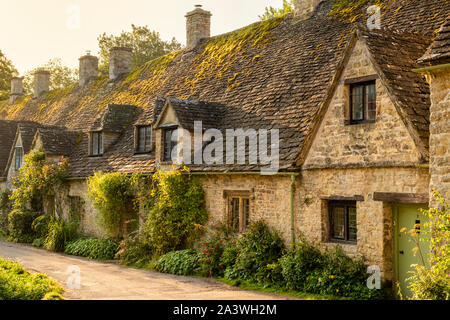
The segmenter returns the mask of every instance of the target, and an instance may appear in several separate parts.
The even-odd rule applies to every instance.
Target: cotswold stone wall
[[[434,188],[440,192],[447,200],[450,200],[450,69],[446,68],[431,75],[431,82],[430,86],[431,91],[430,126],[430,172],[431,176],[430,191]],[[436,203],[431,202],[432,205]]]
[[[357,244],[340,244],[346,253],[353,257],[364,256],[370,264],[378,265],[381,269],[384,278],[391,281],[393,277],[393,231],[392,226],[393,220],[392,205],[378,201],[373,200],[373,192],[427,193],[429,181],[428,169],[414,168],[361,168],[359,169],[319,169],[302,171],[300,187],[295,205],[296,209],[296,230],[303,233],[307,239],[320,243],[328,247],[332,247],[338,244],[330,242],[329,233],[328,201],[322,198],[337,196],[352,197],[356,195],[363,195],[364,201],[357,201]]]
[[[106,235],[103,229],[98,223],[98,219],[99,215],[88,196],[88,186],[86,180],[75,180],[70,182],[69,196],[76,196],[81,197],[82,201],[81,220],[81,230],[83,234],[87,236],[98,237],[102,237],[106,236]],[[67,206],[64,211],[64,217],[67,218],[70,208],[71,207]]]
[[[264,220],[272,228],[278,231],[286,244],[290,244],[291,233],[290,228],[290,192],[291,178],[288,176],[270,176],[248,175],[208,175],[199,177],[206,194],[206,206],[211,215],[210,223],[226,223],[227,211],[227,199],[224,193],[231,192],[250,191],[250,222]],[[299,187],[298,180],[296,180],[297,190]],[[295,196],[298,197],[298,192]]]
[[[331,168],[397,165],[397,166],[410,165],[418,163],[420,155],[413,141],[390,99],[386,90],[379,79],[376,80],[377,108],[376,123],[355,124],[349,125],[345,123],[349,118],[348,112],[349,108],[349,85],[343,84],[343,80],[377,74],[366,53],[365,48],[361,42],[357,42],[341,78],[341,82],[338,86],[323,120],[320,126],[305,162],[304,168]]]

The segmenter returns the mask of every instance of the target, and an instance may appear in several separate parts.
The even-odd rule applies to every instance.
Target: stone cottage
[[[219,148],[214,150],[214,161],[200,161],[188,166],[203,184],[211,220],[227,223],[242,233],[251,221],[264,220],[290,244],[302,236],[328,247],[339,245],[351,256],[365,256],[368,262],[379,267],[384,280],[403,284],[413,257],[399,230],[402,226],[411,227],[422,219],[417,210],[429,205],[431,189],[435,188],[448,198],[450,194],[449,110],[450,4],[447,0],[388,0],[381,10],[380,28],[369,30],[364,16],[351,24],[330,16],[331,0],[297,0],[294,13],[283,18],[260,22],[223,35],[210,37],[211,13],[198,6],[187,14],[187,47],[149,62],[138,70],[131,72],[131,49],[119,47],[111,50],[109,78],[97,77],[98,58],[88,55],[80,58],[80,79],[78,85],[63,90],[48,92],[48,73],[40,71],[35,74],[35,91],[33,96],[22,97],[21,78],[13,78],[10,102],[0,106],[0,167],[2,188],[11,188],[11,180],[21,165],[24,154],[35,148],[43,150],[54,161],[64,154],[70,159],[70,185],[51,201],[47,209],[67,218],[70,207],[82,208],[81,222],[85,234],[101,237],[102,233],[96,222],[96,212],[87,196],[86,178],[97,171],[130,173],[136,171],[150,174],[156,170],[172,168],[173,155],[199,157],[180,145],[198,143],[203,151],[212,142],[245,154],[244,160],[220,156]],[[262,130],[276,130],[279,139],[270,139],[268,146],[278,145],[277,171],[267,175],[261,170],[266,164],[254,160],[255,154],[248,141],[256,137],[261,138]],[[232,128],[235,136],[216,140]],[[196,123],[201,121],[203,127],[196,131]]]

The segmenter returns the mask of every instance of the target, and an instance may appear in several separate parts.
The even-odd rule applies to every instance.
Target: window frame
[[[178,144],[178,126],[171,126],[162,129],[162,148],[161,157],[163,162],[172,163],[172,155],[173,147]],[[166,133],[168,132],[170,131],[172,132],[170,136],[171,137],[170,142],[170,155],[166,157],[166,146],[167,148],[166,141]],[[177,142],[172,141],[173,133],[173,132],[177,132]],[[178,149],[175,150],[178,152]]]
[[[143,154],[150,153],[152,150],[152,126],[150,125],[138,125],[140,126],[136,126],[135,134],[136,136],[135,153],[138,154]],[[141,149],[140,141],[141,135],[141,129],[148,129],[148,138],[147,135],[147,131],[144,132],[144,150]],[[148,149],[146,148],[148,143]]]
[[[15,170],[18,171],[23,165],[24,155],[24,151],[22,146],[16,146],[15,149]],[[18,153],[18,150],[20,150],[20,153]],[[20,157],[18,157],[18,154],[20,154]],[[20,162],[21,163],[19,165],[18,162]],[[20,158],[20,161],[19,160]]]
[[[376,122],[377,114],[376,97],[377,99],[376,83],[376,79],[372,80],[363,81],[359,82],[349,83],[349,115],[348,119],[350,124],[371,123]],[[363,86],[362,95],[363,119],[353,119],[353,88]],[[366,101],[366,88],[371,85],[373,85],[375,89],[375,115],[374,119],[368,119],[368,104]]]
[[[91,157],[97,157],[102,156],[104,151],[103,148],[103,132],[101,131],[94,131],[90,133],[90,151],[89,153]],[[95,154],[94,152],[94,141],[96,136],[97,138],[97,149]]]
[[[334,200],[328,202],[329,226],[329,240],[332,242],[337,242],[351,244],[357,244],[358,235],[357,220],[357,201],[346,201]],[[344,239],[336,238],[334,234],[334,208],[345,208],[344,235]],[[355,225],[356,233],[356,239],[350,239],[350,226],[349,224],[350,208],[354,208],[356,217]]]
[[[248,195],[230,195],[227,200],[228,204],[228,214],[227,225],[233,232],[240,233],[244,233],[250,225],[251,205],[251,197]],[[238,216],[238,225],[235,225],[234,221],[235,213],[235,205],[234,207],[235,200],[238,200],[239,205]]]

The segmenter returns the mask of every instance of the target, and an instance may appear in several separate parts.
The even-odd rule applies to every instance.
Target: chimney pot
[[[34,72],[34,97],[36,98],[40,96],[44,93],[49,91],[50,83],[50,72],[46,70],[42,69],[38,69],[38,70]]]
[[[83,86],[87,84],[93,79],[97,77],[98,73],[98,58],[95,56],[90,55],[90,51],[87,51],[86,55],[79,58],[79,86]]]
[[[114,80],[123,74],[127,74],[131,72],[132,66],[132,49],[127,47],[113,47],[110,51],[109,79]]]
[[[294,11],[294,15],[299,18],[304,19],[305,19],[309,18],[314,11],[318,5],[323,0],[295,0],[294,3],[295,8]]]
[[[201,39],[210,37],[211,21],[211,17],[212,15],[209,11],[203,10],[201,5],[195,5],[195,10],[191,11],[186,14],[186,41],[187,43],[186,48],[189,50],[193,49],[198,43]]]
[[[19,98],[23,95],[23,77],[16,77],[18,76],[11,78],[11,90],[9,103],[12,104]]]

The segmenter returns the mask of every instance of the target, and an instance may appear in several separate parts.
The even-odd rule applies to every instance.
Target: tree
[[[179,44],[175,38],[170,41],[164,41],[160,38],[160,34],[156,31],[152,31],[146,26],[135,26],[133,23],[131,32],[123,31],[119,36],[111,35],[104,33],[98,37],[98,42],[100,50],[99,54],[100,58],[99,67],[100,72],[105,75],[108,74],[109,58],[109,51],[112,47],[119,46],[131,47],[133,51],[132,64],[132,70],[135,70],[147,62],[168,53],[181,48],[180,42]]]
[[[8,99],[10,93],[11,87],[11,79],[17,72],[17,71],[10,60],[6,58],[6,57],[2,52],[0,49],[0,101]]]
[[[285,16],[285,15],[294,11],[294,0],[283,0],[283,7],[279,9],[275,8],[271,6],[265,8],[265,11],[263,15],[259,16],[260,19],[264,21],[273,18],[279,18]]]
[[[65,88],[76,83],[78,76],[78,69],[72,69],[62,64],[62,60],[59,58],[55,58],[50,60],[39,69],[44,69],[50,71],[50,90],[60,89]],[[33,87],[33,74],[38,68],[32,70],[25,73],[23,83],[24,90],[25,94],[31,94]]]

